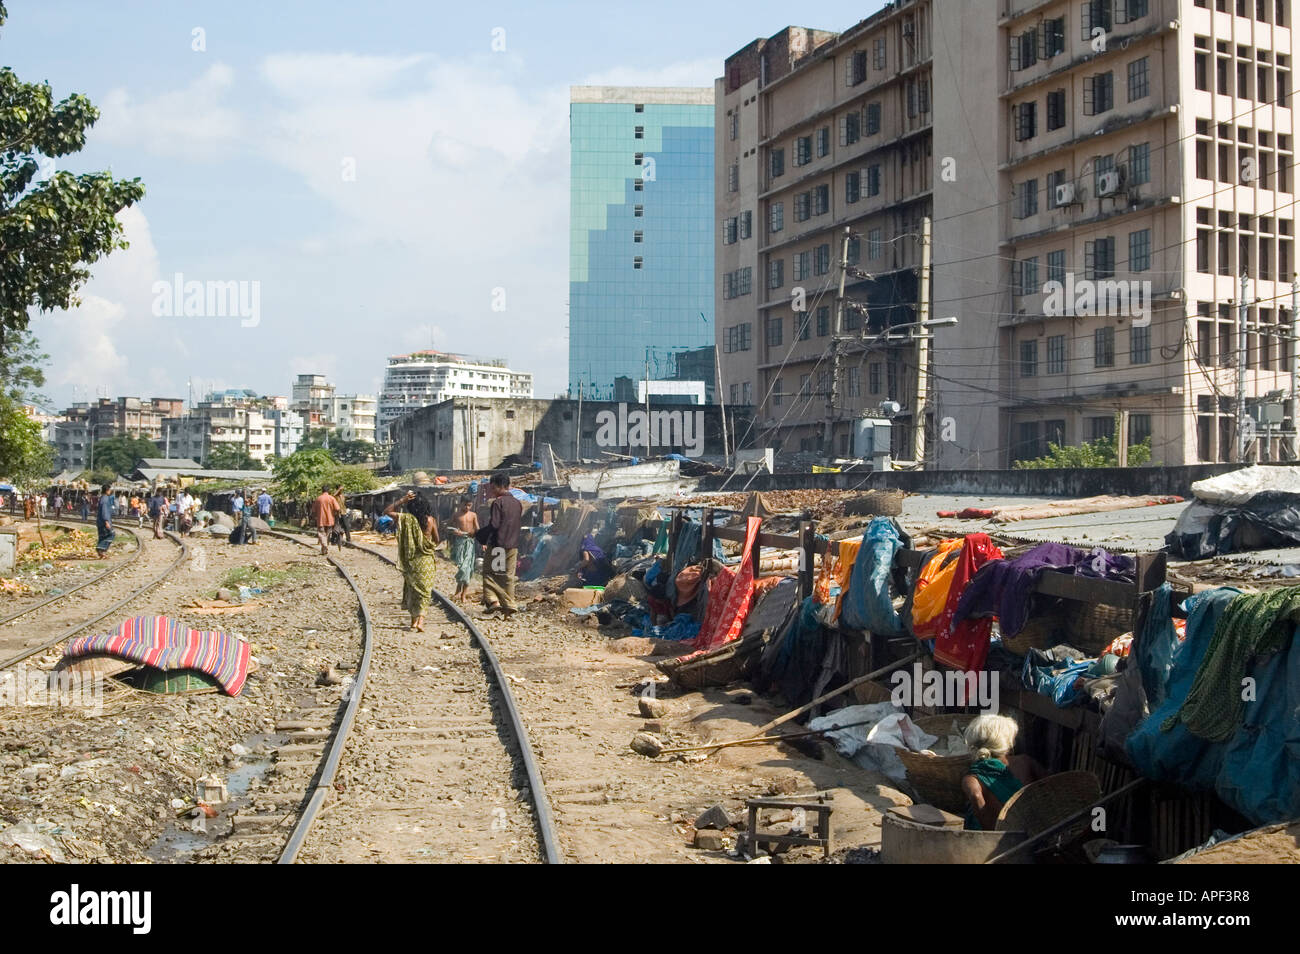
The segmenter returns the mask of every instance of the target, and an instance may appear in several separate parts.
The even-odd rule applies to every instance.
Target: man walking
[[[260,519],[269,523],[273,504],[273,499],[265,489],[261,489],[256,501]]]
[[[115,537],[112,522],[116,512],[116,499],[112,493],[109,483],[102,486],[96,510],[96,521],[98,533],[96,548],[96,555],[101,558],[105,556]]]
[[[510,493],[510,479],[507,474],[499,473],[492,475],[489,491],[491,506],[488,525],[479,531],[479,540],[486,545],[483,572],[483,617],[499,611],[507,618],[520,610],[515,600],[516,574],[519,536],[522,520],[522,504]]]
[[[321,487],[321,494],[310,504],[310,514],[317,531],[317,540],[321,548],[321,555],[328,555],[328,546],[330,532],[335,525],[338,514],[338,501],[329,491],[328,484]]]

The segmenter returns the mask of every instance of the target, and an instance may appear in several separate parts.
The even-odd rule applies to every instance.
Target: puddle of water
[[[188,816],[170,820],[159,836],[144,853],[153,863],[184,863],[191,860],[189,856],[195,852],[208,847],[230,834],[232,830],[231,816],[251,804],[253,798],[249,793],[254,780],[262,780],[273,765],[273,750],[287,741],[286,735],[256,734],[243,740],[243,744],[251,754],[242,758],[241,763],[225,772],[228,801],[217,807],[218,816],[205,820],[205,831],[195,831],[190,828],[192,821]],[[265,754],[254,754],[264,742],[269,751]]]

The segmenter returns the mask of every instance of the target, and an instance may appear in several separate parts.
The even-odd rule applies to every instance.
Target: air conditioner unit
[[[1112,195],[1118,191],[1120,187],[1120,176],[1119,171],[1112,170],[1102,173],[1098,176],[1097,185],[1097,195],[1100,197]]]
[[[902,35],[906,37],[914,34],[914,24],[909,21],[902,24]]]
[[[1058,206],[1066,206],[1074,203],[1076,199],[1076,187],[1075,183],[1069,182],[1058,184],[1055,188],[1055,204]]]

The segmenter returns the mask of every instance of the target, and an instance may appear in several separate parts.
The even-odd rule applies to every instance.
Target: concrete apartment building
[[[269,418],[262,408],[249,405],[204,401],[191,409],[188,415],[167,419],[166,436],[162,445],[168,457],[193,459],[206,466],[215,450],[225,445],[247,453],[255,461],[263,463],[276,453],[277,423]]]
[[[533,397],[533,378],[531,373],[511,371],[504,359],[473,357],[432,350],[424,350],[409,354],[389,356],[378,404],[377,431],[380,439],[387,440],[390,425],[399,418],[418,409],[456,397],[528,399]]]
[[[1289,392],[1294,351],[1278,333],[1292,334],[1291,283],[1295,263],[1294,130],[1290,96],[1293,43],[1290,0],[1129,0],[1125,2],[1039,3],[1020,11],[1000,10],[999,49],[1009,51],[998,104],[1003,146],[1000,263],[1004,271],[998,332],[1003,462],[1041,455],[1048,441],[1073,444],[1110,435],[1122,411],[1130,444],[1150,439],[1153,461],[1169,464],[1235,460],[1241,281],[1247,275],[1244,398],[1248,413],[1269,392]],[[1045,283],[1095,281],[1099,300],[1090,314],[1061,314]],[[1281,437],[1262,428],[1247,456],[1264,460],[1279,460]],[[1122,291],[1136,292],[1149,281],[1149,310],[1123,308]],[[935,358],[959,378],[972,352]]]
[[[134,397],[119,397],[115,399],[101,398],[94,403],[84,402],[74,404],[65,410],[62,418],[51,425],[49,441],[53,446],[55,466],[62,470],[79,471],[90,467],[92,443],[116,436],[146,437],[157,442],[163,438],[163,421],[169,416],[180,413],[185,403],[180,398],[154,398],[146,400]]]
[[[292,386],[289,409],[300,414],[306,427],[323,427],[345,440],[361,440],[372,442],[376,440],[376,423],[378,402],[376,396],[363,394],[337,395],[335,386],[324,375],[308,373],[298,375]]]
[[[839,233],[847,223],[858,234],[848,258],[876,280],[848,280],[847,297],[868,299],[867,337],[889,322],[914,320],[918,217],[933,216],[930,317],[957,316],[958,326],[936,330],[931,349],[927,466],[997,468],[1046,452],[1048,442],[1075,444],[1110,434],[1120,413],[1128,442],[1151,441],[1153,461],[1169,465],[1234,459],[1237,418],[1238,304],[1242,269],[1248,275],[1243,403],[1289,391],[1293,349],[1274,332],[1291,332],[1291,280],[1294,267],[1293,8],[1286,0],[974,0],[944,6],[932,22],[928,2],[898,2],[838,36],[791,27],[730,57],[718,92],[718,346],[727,396],[753,394],[761,440],[787,451],[819,448],[828,377]],[[873,412],[881,399],[895,399],[894,450],[910,447],[916,352],[911,342],[885,349],[848,346],[839,381],[838,419]],[[767,224],[758,240],[729,242],[729,220],[750,209]],[[1278,459],[1277,424],[1250,444],[1250,459]],[[807,290],[809,322],[789,308],[792,284]],[[841,422],[831,454],[843,454],[849,438]],[[845,332],[859,319],[846,309]]]
[[[847,249],[846,298],[867,304],[867,314],[846,308],[841,332],[869,338],[887,326],[914,320],[920,223],[931,211],[934,144],[929,2],[899,2],[840,34],[798,27],[753,42],[729,57],[716,89],[715,202],[719,224],[716,249],[716,338],[724,396],[731,403],[755,407],[756,442],[790,452],[821,450],[831,386],[831,349],[845,228],[854,232]],[[852,419],[886,400],[906,401],[912,375],[904,359],[891,353],[859,347],[848,347],[839,381],[831,456],[850,454]],[[910,423],[905,414],[896,420],[895,442],[907,445]]]

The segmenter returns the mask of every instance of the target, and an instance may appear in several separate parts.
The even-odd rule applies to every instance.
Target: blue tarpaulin
[[[884,517],[877,517],[872,520],[864,534],[853,568],[848,590],[841,603],[840,621],[851,628],[883,635],[901,635],[904,629],[899,615],[893,608],[890,582],[895,554],[903,545],[902,537],[894,520]]]

